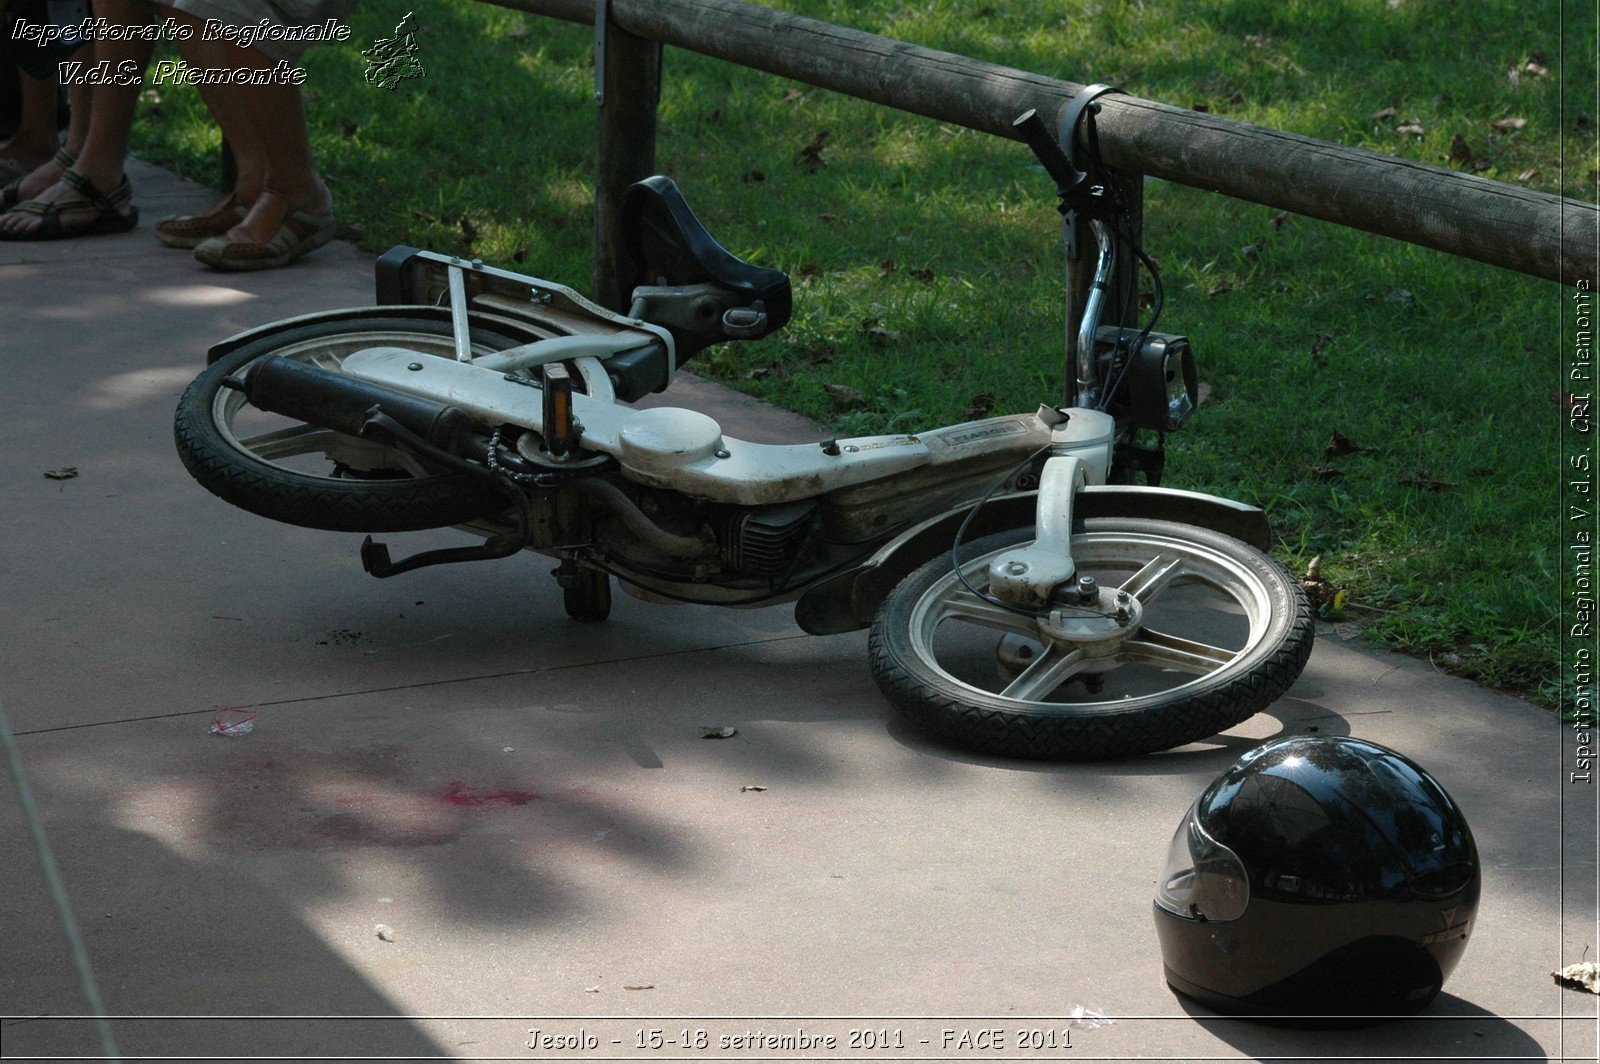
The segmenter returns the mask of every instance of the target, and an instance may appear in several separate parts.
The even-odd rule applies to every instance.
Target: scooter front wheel
[[[224,500],[261,516],[300,526],[333,531],[396,532],[448,526],[498,513],[507,507],[502,493],[464,474],[428,467],[408,452],[257,410],[221,382],[256,360],[273,354],[338,372],[346,356],[364,348],[388,346],[454,357],[453,328],[447,313],[420,306],[376,315],[371,311],[337,312],[261,338],[225,355],[197,377],[181,398],[174,425],[177,449],[188,471],[201,485]],[[469,335],[475,357],[534,341],[539,335],[508,322],[474,319]]]
[[[910,721],[945,741],[989,753],[1048,760],[1102,759],[1168,749],[1215,734],[1248,718],[1282,695],[1300,675],[1312,648],[1314,619],[1302,587],[1281,565],[1260,551],[1225,535],[1193,526],[1143,519],[1104,518],[1085,520],[1071,542],[1078,575],[1092,577],[1093,587],[1069,592],[1040,615],[1005,608],[988,593],[987,564],[1000,553],[1034,539],[1032,528],[1000,533],[961,547],[960,577],[945,553],[908,576],[886,599],[873,626],[869,643],[873,675],[890,702]]]

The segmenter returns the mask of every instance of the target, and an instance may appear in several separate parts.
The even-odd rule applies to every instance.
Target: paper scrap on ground
[[[224,709],[218,711],[214,716],[209,729],[210,734],[234,736],[248,733],[253,730],[256,715],[252,712],[235,709]]]

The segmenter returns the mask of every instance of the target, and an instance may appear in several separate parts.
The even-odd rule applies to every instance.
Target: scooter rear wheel
[[[872,628],[869,643],[873,675],[890,702],[912,723],[953,744],[1008,756],[1053,760],[1103,759],[1167,749],[1212,735],[1252,716],[1283,694],[1301,673],[1313,645],[1313,616],[1302,587],[1280,564],[1256,549],[1219,533],[1186,525],[1139,519],[1108,518],[1084,520],[1071,548],[1080,574],[1091,575],[1109,593],[1096,603],[1076,606],[1069,596],[1053,619],[1014,612],[987,601],[987,563],[1001,552],[1033,539],[1032,528],[1000,533],[961,547],[961,572],[978,595],[965,588],[945,553],[908,576],[886,599]]]
[[[179,403],[174,428],[178,453],[192,476],[215,495],[254,514],[303,527],[337,531],[394,532],[449,526],[496,514],[507,507],[503,494],[464,474],[429,467],[402,450],[261,412],[247,404],[242,394],[223,386],[222,380],[266,355],[278,355],[338,371],[345,356],[364,348],[389,345],[453,358],[453,333],[448,313],[420,306],[375,316],[371,309],[336,313],[254,341],[222,357],[192,382]],[[469,336],[476,356],[535,341],[541,337],[510,322],[474,319]]]

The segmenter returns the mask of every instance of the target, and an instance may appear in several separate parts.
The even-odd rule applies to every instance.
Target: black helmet
[[[1476,847],[1462,813],[1444,790],[1411,760],[1378,744],[1347,738],[1305,737],[1273,742],[1250,752],[1207,787],[1185,817],[1171,843],[1154,904],[1167,981],[1174,989],[1220,1011],[1313,1016],[1398,1014],[1420,1010],[1435,997],[1465,949],[1479,899],[1480,877]]]

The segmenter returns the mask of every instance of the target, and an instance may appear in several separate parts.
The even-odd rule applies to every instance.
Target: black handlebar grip
[[[1013,128],[1017,130],[1043,166],[1056,181],[1060,191],[1064,194],[1075,186],[1082,178],[1035,109],[1030,109],[1013,120]]]

